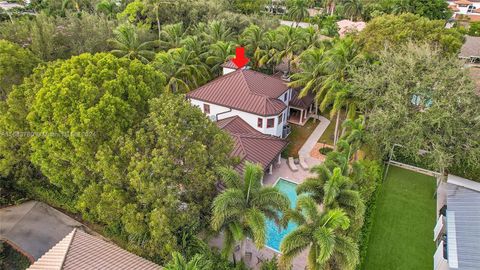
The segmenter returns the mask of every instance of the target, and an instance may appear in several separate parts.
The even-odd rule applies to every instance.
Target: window
[[[284,100],[286,103],[287,100],[288,92],[284,94]]]
[[[271,128],[274,127],[275,118],[271,118],[267,119],[267,128]]]
[[[204,113],[209,114],[210,114],[210,105],[208,104],[204,104],[203,107]]]
[[[257,124],[258,128],[263,128],[263,119],[262,118],[258,118]]]
[[[282,123],[283,119],[283,113],[279,115],[278,119],[278,123],[280,126],[283,122]]]

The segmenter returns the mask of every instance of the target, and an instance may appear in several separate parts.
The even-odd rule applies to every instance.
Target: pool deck
[[[297,184],[303,183],[306,179],[314,175],[310,171],[309,169],[306,170],[297,165],[298,171],[292,171],[288,165],[288,161],[282,158],[279,165],[277,162],[274,166],[272,174],[265,174],[262,183],[266,186],[274,186],[280,177]],[[312,151],[319,151],[314,149],[318,140],[325,130],[329,123],[328,119],[323,119],[324,125],[319,125],[316,129],[310,136],[299,152],[305,159],[307,165],[311,168],[322,163],[324,159],[316,155],[312,155]],[[252,254],[246,258],[245,263],[252,269],[256,270],[260,269],[262,263],[260,262],[272,259],[276,254],[278,259],[281,255],[279,252],[267,247],[260,249],[256,248],[252,241],[248,240],[247,243],[246,250],[247,254]],[[292,261],[292,270],[306,270],[308,253],[309,249],[306,249]],[[223,244],[223,235],[220,234],[209,241],[210,246],[221,249]],[[238,260],[240,256],[239,251],[235,251],[235,256]]]

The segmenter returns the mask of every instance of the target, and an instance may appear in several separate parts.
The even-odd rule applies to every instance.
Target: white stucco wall
[[[283,116],[282,122],[279,125],[278,119],[280,115],[265,117],[246,112],[228,108],[223,106],[218,105],[204,102],[199,100],[190,99],[191,104],[200,108],[203,113],[204,104],[210,105],[210,113],[206,115],[210,116],[208,117],[216,115],[217,120],[221,120],[229,117],[236,116],[240,117],[251,126],[257,130],[264,134],[280,137],[282,136],[283,126],[286,125],[288,107],[282,112]],[[274,126],[271,128],[267,128],[267,119],[271,119],[269,118],[274,118]],[[263,128],[260,128],[257,126],[258,122],[258,118],[263,118]]]
[[[449,5],[456,5],[459,10],[460,11],[454,12],[457,14],[472,14],[472,12],[468,12],[470,9],[470,11],[474,10],[478,8],[480,8],[480,2],[472,2],[472,4],[470,6],[472,6],[469,10],[469,6],[462,6],[459,5],[454,2],[456,1],[447,1]]]

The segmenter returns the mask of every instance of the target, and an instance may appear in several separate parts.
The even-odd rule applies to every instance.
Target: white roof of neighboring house
[[[349,20],[342,20],[337,22],[337,26],[339,27],[339,33],[340,37],[344,37],[347,33],[351,32],[355,32],[355,31],[359,32],[363,30],[366,26],[366,23],[361,21],[360,22],[356,22]]]
[[[449,175],[447,181],[447,247],[448,261],[450,269],[469,270],[478,270],[480,266],[480,183],[476,182],[453,175]]]

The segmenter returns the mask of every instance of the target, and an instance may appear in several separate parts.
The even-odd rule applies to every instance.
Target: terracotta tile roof
[[[455,5],[449,5],[449,7],[452,11],[457,12],[459,11],[459,8]]]
[[[161,269],[161,267],[149,261],[131,253],[103,240],[80,230],[75,229],[58,243],[27,269],[28,270],[95,270],[99,269],[106,270],[125,270],[130,269],[157,270]]]
[[[469,5],[473,3],[467,0],[459,0],[454,2],[454,3],[458,5]]]
[[[469,70],[470,75],[472,79],[476,86],[476,91],[479,96],[480,94],[480,67],[470,67]]]
[[[223,119],[218,121],[217,124],[220,128],[226,131],[234,140],[234,149],[230,155],[240,158],[240,162],[235,169],[240,172],[242,172],[246,161],[258,164],[265,170],[271,163],[276,161],[278,157],[288,143],[286,140],[263,134],[252,127],[238,116],[236,116]]]
[[[238,67],[234,64],[232,60],[228,60],[228,61],[222,64],[221,67],[233,69],[238,69]]]
[[[294,89],[292,92],[292,98],[290,101],[289,105],[293,107],[304,109],[308,109],[313,102],[314,100],[314,96],[310,93],[308,93],[305,97],[298,99],[299,91],[298,89]]]
[[[456,14],[455,17],[456,20],[470,22],[475,22],[480,21],[480,15],[476,14]]]
[[[480,37],[469,36],[465,36],[465,42],[462,47],[460,52],[459,57],[464,58],[469,58],[473,56],[477,57],[480,56]]]
[[[288,88],[285,82],[280,79],[251,70],[245,69],[240,69],[216,79],[187,94],[188,98],[194,99],[235,109],[259,115],[266,116],[279,115],[287,106],[278,99]]]

